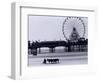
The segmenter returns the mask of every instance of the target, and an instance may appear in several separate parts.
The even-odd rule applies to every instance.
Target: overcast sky
[[[29,29],[29,36],[28,37],[30,41],[37,41],[35,40],[45,41],[60,40],[65,40],[65,39],[62,32],[62,27],[63,23],[66,18],[66,17],[51,16],[36,16],[32,15],[34,16],[29,16],[29,27],[28,25]],[[84,21],[86,28],[86,33],[85,37],[87,37],[87,23],[88,19],[85,17],[83,17],[82,20]]]

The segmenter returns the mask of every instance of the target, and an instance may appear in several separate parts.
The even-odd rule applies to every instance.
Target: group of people
[[[43,64],[55,64],[59,63],[59,59],[58,58],[52,59],[50,58],[49,60],[48,58],[43,60]]]

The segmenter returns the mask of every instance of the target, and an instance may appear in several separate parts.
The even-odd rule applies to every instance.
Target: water
[[[61,50],[59,54],[59,52],[51,53],[50,53],[46,51],[47,52],[43,52],[39,54],[36,55],[38,56],[33,56],[32,54],[28,55],[28,66],[40,66],[53,65],[67,65],[80,64],[87,64],[88,63],[88,59],[87,52],[61,52]],[[53,59],[57,59],[55,58],[59,59],[59,63],[55,64],[43,64],[44,57],[46,60],[47,58],[50,59],[50,58]]]

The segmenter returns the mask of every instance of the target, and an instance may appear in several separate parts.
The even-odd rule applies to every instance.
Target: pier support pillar
[[[41,53],[41,48],[39,48],[39,53]]]
[[[49,48],[49,52],[51,53],[55,52],[55,48]]]

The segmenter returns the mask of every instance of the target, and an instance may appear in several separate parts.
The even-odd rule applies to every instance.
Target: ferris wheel
[[[74,28],[76,30],[79,36],[80,37],[84,37],[85,35],[85,25],[83,19],[82,21],[82,17],[77,17],[70,16],[66,17],[66,18],[63,23],[62,30],[64,37],[66,40],[70,40],[70,36]]]

